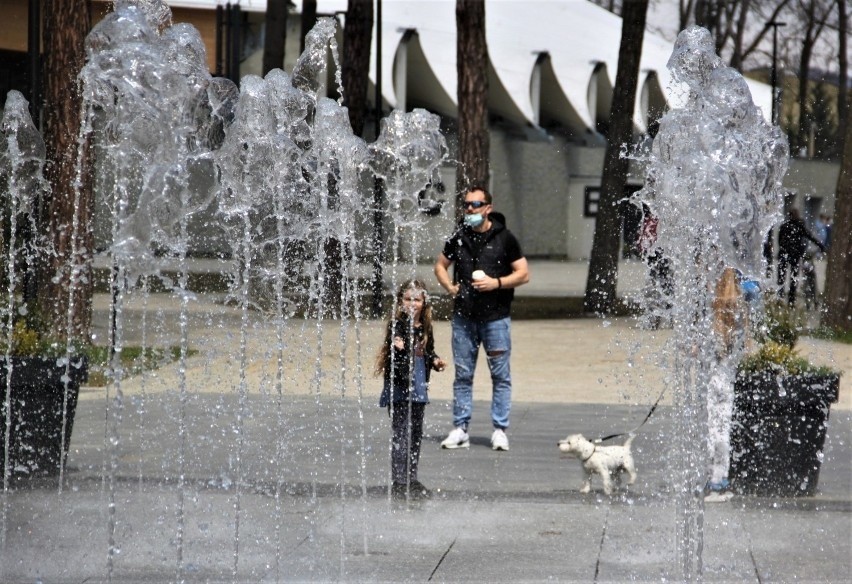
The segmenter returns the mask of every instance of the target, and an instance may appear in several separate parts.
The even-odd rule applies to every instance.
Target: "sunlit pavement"
[[[591,438],[635,428],[667,384],[657,364],[670,331],[640,331],[629,318],[513,322],[514,398],[509,452],[491,451],[487,368],[480,362],[470,448],[443,452],[438,444],[451,428],[451,370],[433,377],[419,479],[434,491],[431,500],[400,502],[388,498],[390,426],[386,411],[377,407],[379,381],[368,373],[381,336],[381,323],[366,322],[355,327],[324,323],[321,355],[303,348],[316,345],[321,332],[314,321],[292,321],[284,339],[292,351],[280,384],[275,380],[277,336],[269,323],[254,317],[246,328],[251,366],[239,368],[240,313],[218,305],[195,312],[190,324],[207,331],[201,353],[187,362],[184,392],[175,369],[168,369],[106,389],[84,388],[76,416],[63,488],[49,480],[13,484],[3,495],[6,529],[0,564],[1,582],[330,581],[547,581],[610,582],[679,580],[681,559],[676,543],[677,519],[670,477],[673,414],[670,394],[639,432],[633,446],[639,474],[637,484],[606,497],[594,481],[592,494],[579,494],[582,476],[578,460],[562,457],[555,443],[569,433],[580,432]],[[846,371],[840,402],[832,407],[817,496],[796,498],[738,496],[728,503],[707,505],[704,521],[703,580],[739,582],[846,582],[852,565],[852,427],[848,387],[852,361],[848,346],[804,339],[804,349]],[[178,321],[166,302],[148,308],[172,328]],[[449,356],[449,326],[437,323],[438,352]],[[533,264],[533,272],[544,285],[548,266]]]

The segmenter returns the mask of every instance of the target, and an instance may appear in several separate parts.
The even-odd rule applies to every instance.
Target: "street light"
[[[766,27],[773,27],[773,37],[772,60],[770,79],[772,90],[771,117],[771,121],[773,125],[777,125],[777,104],[778,100],[777,89],[777,45],[778,27],[786,26],[786,22],[781,22],[772,20],[766,23]]]
[[[777,124],[777,41],[778,26],[786,26],[786,23],[773,20],[766,23],[766,27],[773,27],[773,38],[772,61],[770,76],[771,89],[772,93],[771,104],[771,122],[773,126]],[[766,265],[766,277],[770,278],[772,271],[774,234],[771,228],[764,241],[763,250],[763,254]]]
[[[384,183],[377,175],[374,179],[373,206],[373,252],[372,313],[373,318],[379,318],[382,313],[382,303],[384,294],[383,275],[384,250],[383,215]],[[382,0],[376,0],[376,73],[375,96],[375,140],[379,139],[382,111]]]

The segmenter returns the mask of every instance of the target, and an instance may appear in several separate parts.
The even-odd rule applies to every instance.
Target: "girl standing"
[[[388,320],[385,339],[376,358],[376,374],[385,378],[379,406],[388,408],[392,423],[393,435],[391,455],[392,493],[395,498],[406,498],[406,493],[413,498],[426,498],[431,492],[416,479],[421,446],[425,407],[428,402],[428,384],[431,370],[443,371],[446,364],[434,351],[431,308],[425,286],[417,279],[404,282],[397,292],[397,310]]]
[[[732,496],[728,475],[730,460],[730,436],[734,399],[734,383],[737,367],[746,347],[748,328],[748,311],[740,283],[740,276],[734,268],[726,267],[716,285],[713,303],[713,327],[715,339],[717,361],[715,370],[709,381],[707,406],[708,422],[708,447],[710,458],[710,474],[705,501],[712,502],[729,500]]]

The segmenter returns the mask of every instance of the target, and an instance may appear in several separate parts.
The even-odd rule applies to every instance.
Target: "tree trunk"
[[[52,254],[40,269],[38,302],[40,313],[51,337],[62,340],[68,339],[87,342],[90,330],[93,287],[91,273],[93,238],[91,223],[93,204],[86,156],[79,157],[84,167],[78,171],[78,135],[80,131],[82,98],[76,79],[85,61],[84,42],[91,25],[89,2],[85,0],[46,0],[44,8],[44,78],[45,116],[44,135],[48,153],[47,178],[52,189],[43,206],[42,224],[52,243]]]
[[[584,301],[585,312],[611,313],[615,306],[617,281],[620,228],[618,202],[623,196],[628,169],[628,160],[620,156],[622,145],[632,143],[632,119],[638,83],[639,65],[643,41],[648,0],[629,0],[624,3],[622,30],[618,64],[614,89],[600,195]]]
[[[457,0],[456,7],[457,39],[458,113],[458,137],[459,143],[457,180],[456,217],[460,218],[462,214],[461,203],[468,188],[475,185],[488,186],[489,174],[489,139],[487,102],[488,88],[488,55],[485,24],[485,0]]]
[[[302,5],[301,37],[300,50],[300,54],[304,52],[305,48],[305,40],[306,36],[315,25],[317,20],[317,4],[316,0],[303,0]]]
[[[744,37],[746,30],[749,12],[751,8],[751,0],[743,0],[739,6],[739,12],[737,16],[736,24],[733,31],[733,47],[730,66],[742,72],[743,62],[743,49]]]
[[[811,115],[808,110],[809,96],[809,80],[810,64],[814,48],[821,34],[831,10],[829,4],[824,4],[818,0],[809,0],[801,5],[801,17],[805,24],[804,35],[800,57],[798,107],[799,113],[798,128],[796,144],[798,152],[809,147],[810,129],[812,124]]]
[[[844,143],[848,121],[848,69],[849,65],[848,58],[848,54],[847,35],[849,35],[847,6],[846,2],[842,0],[838,2],[838,20],[839,24],[838,33],[839,68],[838,115],[839,122],[838,134],[842,149]]]
[[[685,29],[689,24],[695,7],[694,6],[695,0],[679,0],[679,9],[678,13],[679,19],[679,23],[678,30],[681,31]]]
[[[825,289],[825,311],[822,321],[823,325],[836,330],[848,332],[852,331],[852,123],[847,122],[841,166],[836,193],[831,245],[828,254]]]
[[[367,90],[370,61],[373,20],[373,5],[371,0],[349,0],[344,29],[342,73],[344,103],[348,109],[349,117],[353,132],[356,136],[362,136],[364,127],[367,101]]]
[[[807,150],[811,123],[810,114],[808,110],[809,96],[808,85],[809,87],[809,71],[813,45],[807,38],[803,43],[800,57],[797,100],[799,117],[798,118],[798,128],[796,136],[796,147],[794,155],[801,155],[802,150]]]
[[[267,0],[267,7],[265,25],[265,34],[262,72],[264,76],[273,69],[283,69],[285,53],[288,11],[288,0]]]

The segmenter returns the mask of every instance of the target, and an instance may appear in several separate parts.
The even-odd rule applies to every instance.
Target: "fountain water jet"
[[[189,291],[187,257],[191,246],[190,219],[214,212],[232,245],[233,271],[229,295],[240,313],[238,348],[233,356],[237,371],[232,467],[220,482],[233,491],[232,575],[240,572],[242,493],[247,486],[245,452],[252,390],[247,372],[254,362],[249,345],[254,309],[270,310],[276,333],[275,403],[281,435],[285,417],[283,397],[292,374],[286,367],[285,351],[313,354],[314,437],[329,432],[328,421],[342,429],[343,403],[354,383],[361,426],[361,469],[367,468],[361,407],[360,334],[359,236],[374,212],[365,202],[363,185],[376,173],[392,184],[383,214],[399,229],[424,226],[417,196],[434,176],[447,151],[436,117],[423,111],[393,114],[373,147],[352,135],[346,110],[333,100],[321,97],[328,47],[336,57],[333,20],[323,18],[309,36],[306,50],[290,76],[276,69],[263,78],[245,77],[239,89],[226,80],[212,79],[206,71],[204,49],[196,30],[184,25],[169,25],[171,15],[160,1],[116,1],[115,10],[96,26],[87,40],[87,63],[81,74],[86,123],[80,136],[92,139],[96,153],[96,182],[99,192],[114,193],[109,206],[113,227],[108,249],[111,260],[111,345],[114,351],[105,406],[106,414],[102,476],[108,500],[107,576],[112,578],[121,549],[117,536],[122,514],[116,498],[121,452],[128,437],[122,432],[126,407],[122,385],[126,374],[118,357],[125,345],[124,332],[130,322],[125,307],[138,295],[147,307],[149,280],[158,278],[179,302],[179,358],[176,397],[175,578],[181,581],[193,566],[185,560],[186,503],[195,496],[187,479],[189,451],[194,450],[186,407],[194,392],[186,377],[191,307],[197,297]],[[339,376],[330,376],[322,360],[329,315],[339,319]],[[288,320],[299,309],[315,316],[314,335],[303,334],[300,347],[284,346]],[[311,480],[312,504],[316,512],[319,476],[330,454],[326,446],[314,439],[315,465]],[[281,523],[282,460],[288,446],[281,437],[275,441],[279,464],[275,475],[276,527]],[[354,380],[347,374],[347,346],[353,321],[359,361]],[[341,443],[338,474],[341,502],[346,503],[344,447]],[[178,263],[175,279],[163,273],[164,258]],[[341,525],[341,574],[344,570],[345,531]],[[361,496],[366,496],[366,478],[362,476]],[[276,572],[281,551],[277,542]]]
[[[753,102],[747,84],[738,72],[724,65],[716,54],[712,37],[706,29],[692,26],[679,34],[668,65],[675,79],[685,90],[684,104],[664,115],[649,157],[646,185],[637,195],[640,204],[645,203],[660,220],[656,248],[672,262],[673,282],[672,305],[665,317],[673,322],[673,372],[677,419],[675,438],[678,447],[677,484],[678,544],[681,555],[680,576],[687,581],[701,579],[703,538],[703,492],[707,479],[708,388],[714,374],[732,385],[736,366],[743,349],[741,343],[726,360],[719,362],[713,326],[712,292],[725,267],[736,268],[749,279],[758,280],[765,271],[762,262],[762,244],[772,226],[780,220],[783,201],[782,180],[787,167],[788,145],[779,128],[768,125]]]

